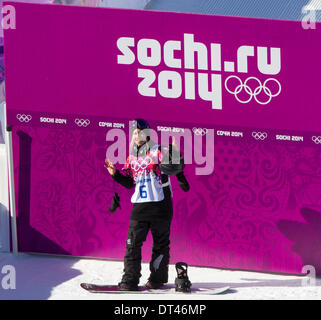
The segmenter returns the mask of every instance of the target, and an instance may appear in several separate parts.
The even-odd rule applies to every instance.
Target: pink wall
[[[174,203],[174,218],[171,237],[172,261],[183,260],[191,264],[265,271],[300,273],[304,265],[311,264],[320,270],[319,254],[321,219],[321,193],[319,104],[320,36],[321,28],[311,31],[303,30],[299,22],[140,11],[76,7],[15,4],[17,15],[17,30],[5,30],[6,78],[8,121],[14,125],[14,148],[20,250],[123,259],[130,208],[129,193],[113,183],[102,167],[107,147],[106,136],[108,129],[99,126],[99,122],[122,122],[127,133],[127,120],[139,117],[147,118],[155,129],[158,125],[175,126],[187,129],[202,128],[215,129],[215,170],[210,176],[195,176],[195,164],[188,165],[186,171],[191,187],[189,194],[182,193],[173,179]],[[181,49],[175,51],[173,58],[182,63],[182,68],[170,68],[161,54],[161,62],[155,66],[144,66],[136,48],[140,39],[155,39],[162,48],[168,40],[180,41]],[[199,70],[188,66],[188,56],[184,56],[183,44],[187,52],[191,45],[188,34],[194,34],[194,46],[206,46],[208,54],[212,43],[221,44],[221,71],[204,70],[204,58]],[[165,82],[157,79],[151,87],[156,96],[141,95],[139,69],[148,69],[158,77],[166,71],[182,80],[181,95],[169,99],[160,88]],[[135,56],[133,64],[119,64],[117,58],[121,53],[116,43],[120,37],[134,38],[134,46],[130,48]],[[216,74],[214,89],[215,102],[208,101],[197,91],[205,89],[203,76],[211,77]],[[114,215],[107,213],[114,190],[122,196],[122,211]],[[66,119],[65,125],[40,122],[41,117]],[[78,127],[74,119],[89,119],[91,124],[86,127]],[[219,135],[220,131],[241,132],[241,137]],[[149,239],[144,251],[144,259],[149,260],[151,243]],[[257,63],[258,55],[264,63],[264,46],[268,51],[267,65]],[[206,59],[209,70],[217,60],[217,53],[211,61],[209,54]],[[191,85],[191,72],[195,75],[196,92],[194,97]],[[249,54],[247,70],[243,60],[242,49]],[[277,139],[279,135],[289,136],[291,141]],[[220,97],[221,92],[222,108],[218,111]],[[244,86],[236,89],[239,80]],[[150,50],[144,60],[149,62]],[[275,63],[280,52],[280,63]],[[267,86],[259,88],[259,82]]]

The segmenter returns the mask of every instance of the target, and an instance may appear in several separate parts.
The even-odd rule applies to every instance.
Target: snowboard
[[[118,290],[118,285],[99,285],[87,283],[81,283],[80,286],[84,289],[92,293],[120,294],[192,294],[213,295],[222,294],[227,292],[231,288],[227,286],[218,288],[191,288],[191,292],[176,292],[175,287],[165,286],[159,289],[149,289],[143,286],[139,286],[137,291],[122,291]]]

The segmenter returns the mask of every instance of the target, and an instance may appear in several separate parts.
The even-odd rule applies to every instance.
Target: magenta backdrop
[[[215,129],[215,171],[209,176],[195,176],[195,165],[188,165],[186,171],[192,189],[188,194],[183,193],[172,178],[174,197],[174,218],[171,237],[171,263],[181,260],[197,265],[292,273],[300,273],[304,265],[314,265],[319,273],[321,268],[321,181],[320,84],[320,47],[321,25],[315,30],[304,30],[298,22],[114,9],[107,9],[15,3],[17,26],[15,30],[5,30],[6,91],[8,123],[14,125],[13,139],[18,225],[19,250],[26,251],[123,259],[130,208],[130,193],[114,183],[103,167],[107,147],[106,136],[108,129],[98,126],[101,121],[124,123],[126,132],[129,119],[140,117],[147,119],[155,129],[157,125]],[[249,58],[248,74],[229,71],[215,72],[222,75],[222,110],[213,110],[210,102],[197,98],[193,100],[142,96],[136,90],[140,80],[137,76],[137,68],[148,68],[158,73],[169,68],[162,62],[158,67],[141,67],[136,59],[132,65],[117,64],[117,38],[125,37],[156,39],[162,44],[169,40],[183,41],[184,33],[193,33],[196,41],[206,44],[218,43],[222,44],[222,61],[236,62],[236,50],[241,46],[281,48],[281,71],[276,75],[264,75],[258,71],[255,57]],[[255,77],[263,81],[272,77],[278,80],[283,90],[266,105],[259,105],[254,98],[247,104],[240,103],[224,87],[225,80],[236,73],[244,82],[246,77]],[[122,210],[113,215],[108,212],[114,190],[120,193]],[[40,123],[40,117],[61,118],[66,120],[66,124]],[[275,139],[278,134],[300,137],[300,141],[282,141]],[[152,242],[149,238],[143,250],[144,260],[149,260]],[[220,136],[219,130],[242,132],[242,137]],[[78,127],[74,119],[89,120],[88,126]],[[190,70],[174,69],[181,75]],[[176,59],[183,56],[177,51]]]

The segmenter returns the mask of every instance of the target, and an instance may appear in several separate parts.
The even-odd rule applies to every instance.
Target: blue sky
[[[222,15],[242,16],[249,17],[258,17],[276,19],[297,20],[301,20],[303,15],[302,13],[302,9],[311,0],[153,0],[147,5],[146,9],[167,11],[186,12],[202,13]],[[317,21],[321,21],[321,11],[317,13]]]

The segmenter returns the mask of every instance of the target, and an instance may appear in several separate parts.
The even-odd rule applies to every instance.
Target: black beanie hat
[[[149,131],[150,127],[148,123],[145,120],[141,119],[136,119],[132,121],[131,120],[130,127],[130,131],[132,136],[134,130],[137,129],[141,130],[145,130],[146,135],[148,139],[148,141],[150,136]]]

